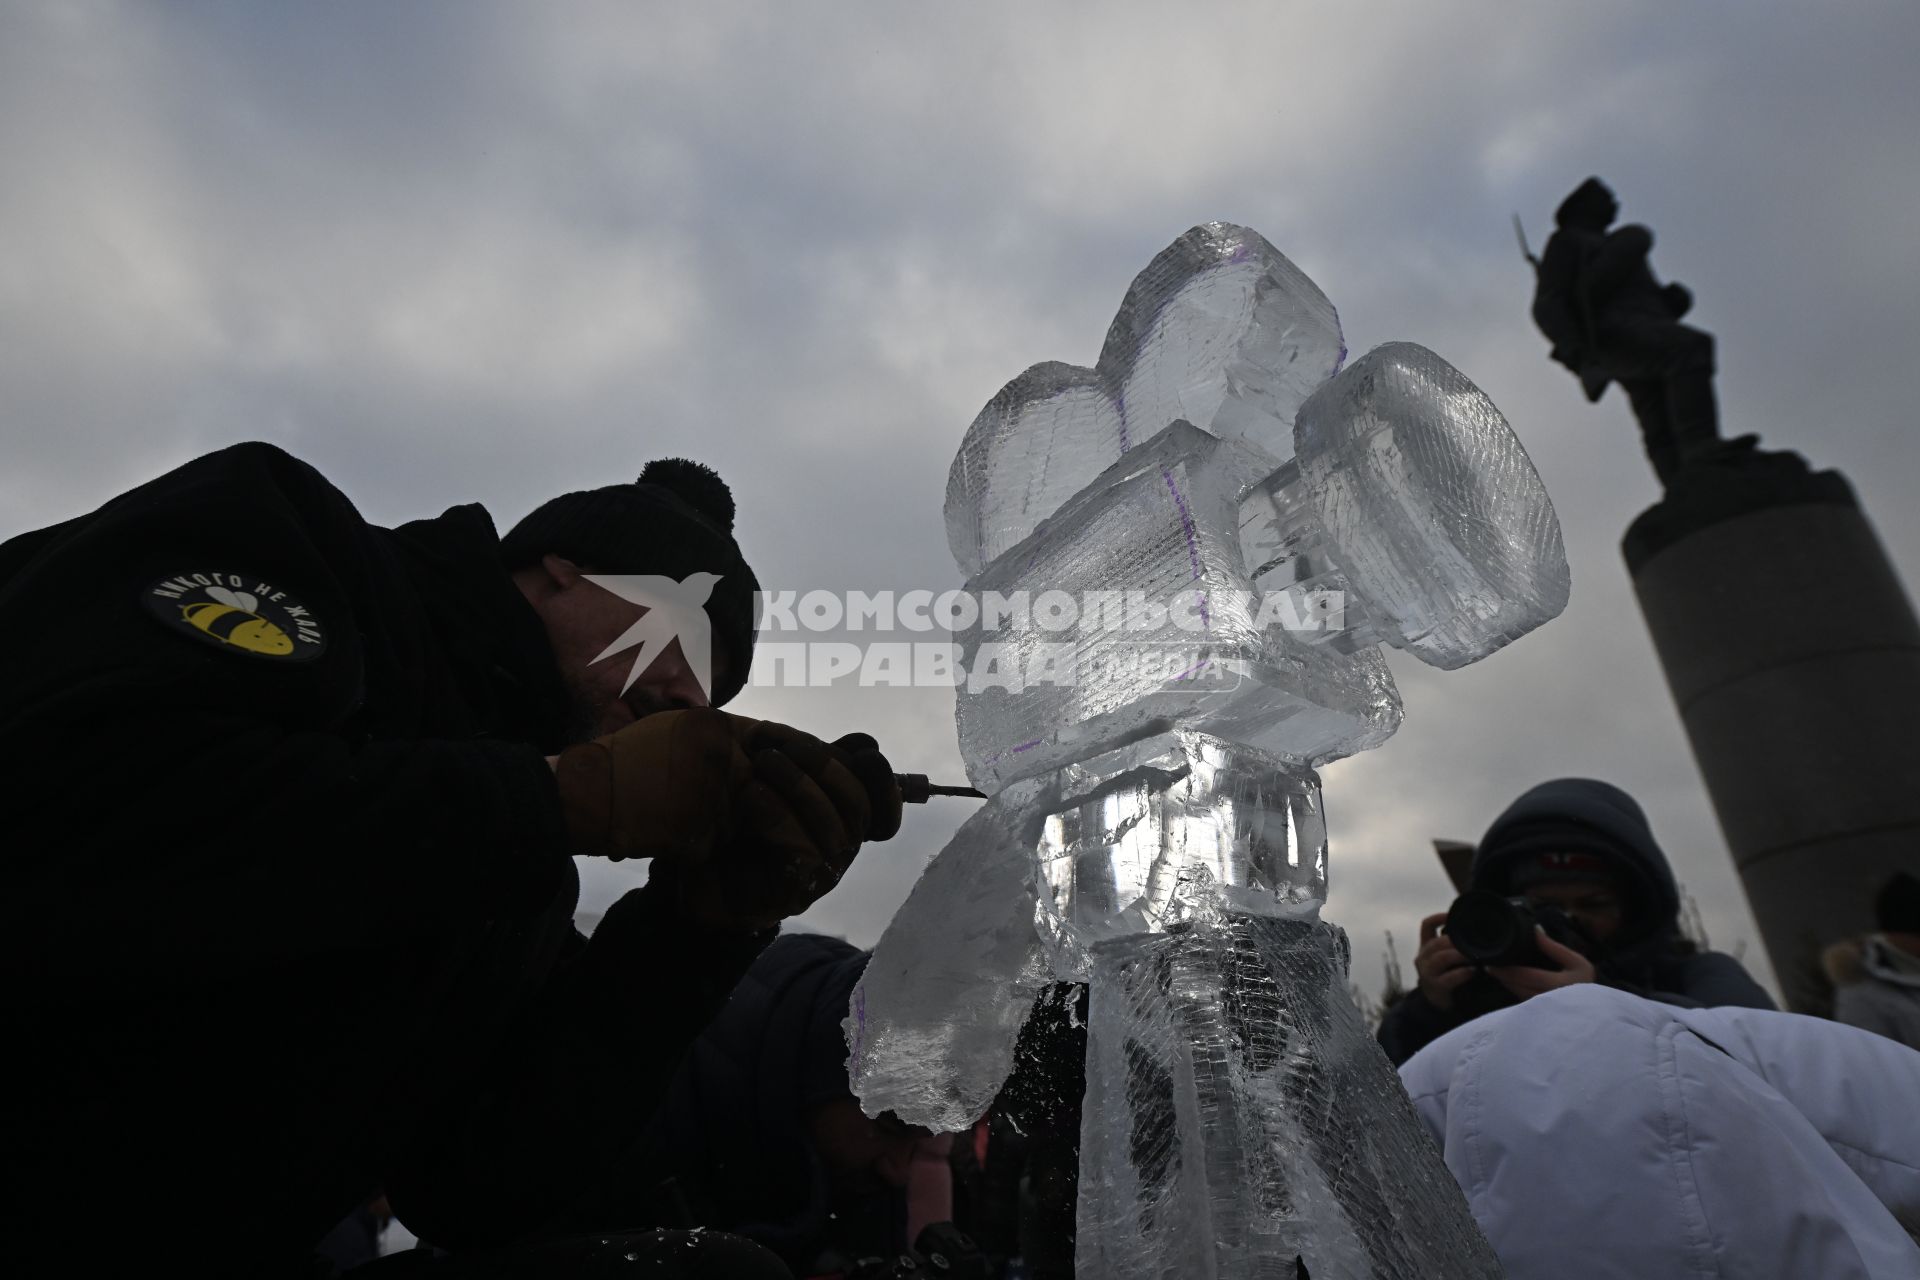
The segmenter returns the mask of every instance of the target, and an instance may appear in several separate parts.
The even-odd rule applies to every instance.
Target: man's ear
[[[542,569],[557,589],[567,589],[583,578],[584,572],[580,566],[565,558],[549,552],[541,558]]]

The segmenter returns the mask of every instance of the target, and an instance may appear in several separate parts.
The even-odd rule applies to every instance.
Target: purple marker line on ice
[[[1193,579],[1201,578],[1201,569],[1198,560],[1196,530],[1186,500],[1177,487],[1169,469],[1162,467],[1161,473],[1178,510],[1186,542]]]
[[[1202,575],[1198,559],[1196,530],[1188,505],[1167,468],[1162,468],[1161,473],[1179,512],[1183,531],[1185,537],[1193,579],[1198,580]],[[1197,602],[1204,629],[1211,631],[1210,613],[1205,593],[1197,593]]]

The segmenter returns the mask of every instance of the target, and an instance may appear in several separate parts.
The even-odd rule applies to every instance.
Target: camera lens
[[[1446,933],[1460,953],[1473,963],[1493,963],[1518,950],[1528,939],[1531,926],[1505,897],[1489,891],[1477,890],[1461,895],[1450,908],[1446,922]]]

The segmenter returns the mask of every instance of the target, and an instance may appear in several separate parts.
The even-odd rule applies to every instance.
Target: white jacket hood
[[[1682,1010],[1590,983],[1545,995],[1470,1022],[1435,1041],[1401,1067],[1402,1078],[1512,1280],[1765,1280],[1914,1280],[1920,1272],[1920,1052],[1857,1029],[1797,1015],[1738,1008]]]

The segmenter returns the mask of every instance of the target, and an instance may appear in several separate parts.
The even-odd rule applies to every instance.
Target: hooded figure
[[[1558,779],[1531,788],[1498,817],[1480,841],[1473,860],[1470,887],[1563,909],[1577,931],[1572,947],[1592,965],[1594,982],[1680,1007],[1737,1006],[1771,1009],[1775,1004],[1733,957],[1695,947],[1679,929],[1680,897],[1670,867],[1639,805],[1619,787],[1589,779]],[[1397,1066],[1437,1036],[1482,1014],[1523,999],[1485,973],[1476,973],[1459,986],[1443,1008],[1417,987],[1386,1013],[1377,1037]]]
[[[1834,1018],[1838,1021],[1869,1030],[1920,1050],[1920,878],[1903,872],[1891,878],[1875,897],[1876,933],[1832,945],[1823,956],[1825,971],[1835,987]]]

